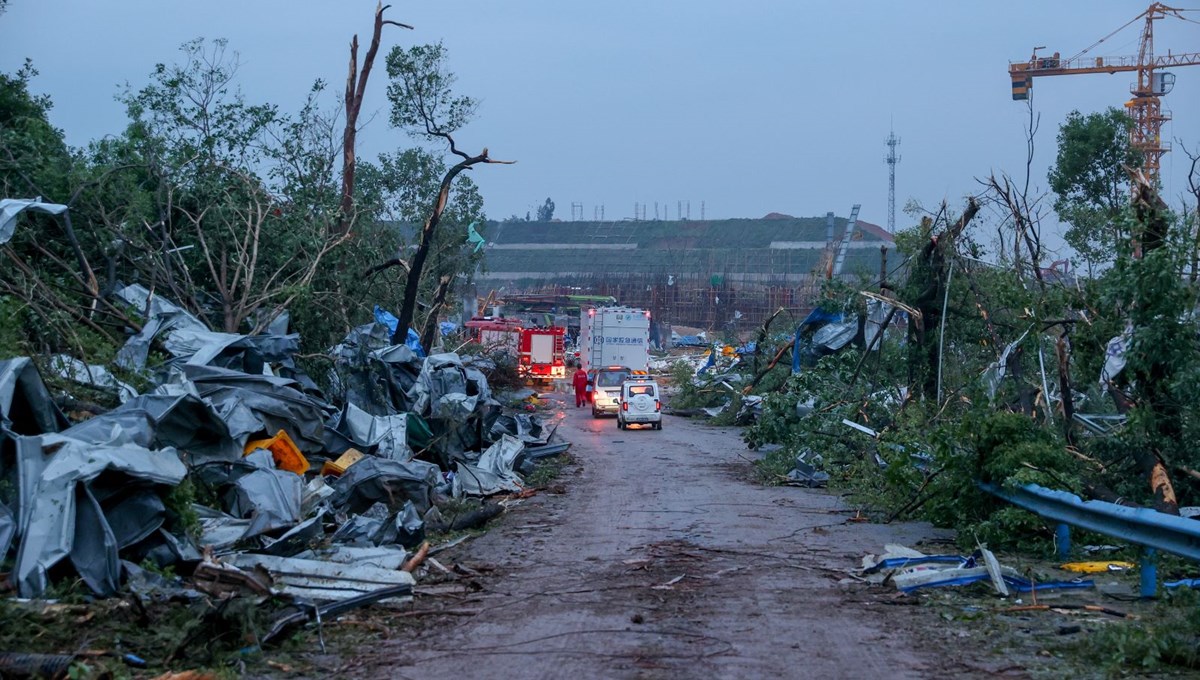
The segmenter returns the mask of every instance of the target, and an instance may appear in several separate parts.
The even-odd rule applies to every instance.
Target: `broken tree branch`
[[[383,25],[392,25],[411,30],[412,26],[383,18],[384,11],[391,7],[380,2],[375,12],[372,38],[360,73],[357,60],[358,39],[357,34],[353,36],[350,47],[349,73],[346,84],[345,97],[345,125],[343,133],[343,165],[340,210],[337,233],[344,234],[350,231],[353,211],[356,163],[355,150],[357,123],[365,93],[366,86],[380,45]]]

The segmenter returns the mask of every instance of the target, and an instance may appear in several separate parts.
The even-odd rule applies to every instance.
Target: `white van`
[[[644,379],[630,379],[622,383],[620,402],[620,406],[617,412],[618,427],[624,431],[630,424],[648,425],[657,430],[662,429],[661,404],[659,387],[655,381]]]

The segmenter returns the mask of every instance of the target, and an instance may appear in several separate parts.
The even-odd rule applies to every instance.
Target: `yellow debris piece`
[[[1061,568],[1068,571],[1080,573],[1101,573],[1113,571],[1120,571],[1136,568],[1135,564],[1129,562],[1115,561],[1092,561],[1090,562],[1078,562],[1063,564]]]
[[[247,455],[258,449],[265,449],[271,452],[277,468],[302,475],[308,471],[310,464],[287,433],[281,429],[275,436],[268,439],[255,440],[247,443],[244,449],[244,455]]]
[[[323,464],[320,475],[325,476],[330,475],[337,476],[341,476],[349,467],[363,458],[365,454],[354,448],[349,448],[335,461],[328,461]]]

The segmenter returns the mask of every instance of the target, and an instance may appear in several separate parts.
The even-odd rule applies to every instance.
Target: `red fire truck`
[[[565,352],[564,343],[565,329],[559,326],[541,327],[525,327],[519,321],[501,318],[476,317],[466,323],[465,327],[471,330],[473,339],[491,350],[501,349],[517,356],[519,375],[529,380],[546,382],[566,377]]]
[[[518,370],[522,376],[532,380],[547,382],[566,377],[564,340],[565,328],[557,326],[523,329],[520,336],[518,360]]]

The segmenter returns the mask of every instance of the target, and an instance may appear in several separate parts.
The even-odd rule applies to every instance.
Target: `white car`
[[[643,425],[650,425],[653,429],[661,430],[662,424],[661,404],[659,387],[655,381],[643,379],[631,379],[623,382],[621,390],[620,406],[617,412],[618,427],[623,430],[627,429],[630,424]]]

